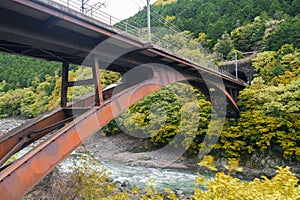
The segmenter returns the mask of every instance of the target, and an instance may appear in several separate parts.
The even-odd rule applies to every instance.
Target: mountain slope
[[[206,33],[207,40],[211,41],[208,47],[212,49],[213,47],[225,32],[229,33],[234,29],[252,22],[257,16],[261,16],[266,19],[282,20],[288,17],[295,18],[298,14],[299,17],[300,4],[300,0],[243,0],[239,1],[231,0],[179,0],[173,3],[170,1],[158,0],[151,8],[153,13],[157,13],[165,19],[171,24],[175,24],[180,30],[187,30],[193,33],[194,37],[198,37],[199,33]],[[127,20],[133,21],[146,27],[146,14],[145,10],[143,10]],[[151,22],[153,27],[162,26],[160,22],[153,17]]]

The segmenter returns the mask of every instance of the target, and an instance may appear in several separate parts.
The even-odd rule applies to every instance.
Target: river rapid
[[[154,158],[150,151],[148,152],[143,152],[142,149],[147,147],[147,141],[144,139],[139,139],[131,137],[125,134],[120,134],[108,137],[104,136],[100,133],[98,133],[91,138],[75,151],[71,155],[82,154],[87,150],[95,157],[101,161],[101,165],[110,173],[110,178],[115,182],[123,186],[131,187],[136,185],[140,188],[144,188],[150,181],[158,191],[163,191],[164,188],[170,188],[178,193],[188,195],[192,193],[194,187],[198,187],[193,183],[197,175],[197,170],[190,167],[184,159],[180,159],[167,167],[163,164],[167,162],[161,158],[159,159]],[[7,119],[0,119],[0,129],[3,134],[27,121],[26,120],[13,118]],[[70,168],[73,163],[70,158],[68,158],[60,164],[59,167],[62,171],[70,169]],[[30,146],[22,150],[17,157],[21,157],[34,147]],[[208,179],[214,178],[211,175],[203,174]]]

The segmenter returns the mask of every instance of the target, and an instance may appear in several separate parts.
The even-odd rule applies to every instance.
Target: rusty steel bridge
[[[79,0],[61,0],[57,2],[49,0],[0,0],[0,50],[4,52],[55,61],[62,63],[62,83],[60,107],[50,112],[32,120],[28,123],[6,134],[0,138],[0,193],[1,199],[20,199],[36,184],[73,151],[87,138],[99,130],[116,116],[141,99],[164,86],[177,82],[187,81],[206,95],[220,116],[238,116],[239,109],[236,103],[238,92],[245,87],[245,83],[229,74],[221,73],[215,66],[201,58],[186,57],[174,53],[173,46],[157,38],[153,38],[151,43],[144,41],[140,27],[125,23],[117,23],[116,19],[104,13],[93,14],[81,13],[73,3]],[[119,72],[123,77],[121,87],[117,86],[102,90],[99,76],[99,68]],[[70,64],[83,65],[92,68],[93,78],[87,80],[69,81],[68,73]],[[67,102],[67,96],[68,88],[79,85],[94,85],[95,93],[84,96],[74,102]],[[9,165],[3,165],[10,157],[35,141],[47,135],[51,135],[39,145],[22,157]],[[140,76],[126,75],[127,72],[139,66],[144,66],[138,68]],[[224,95],[225,101],[218,101],[220,95]]]

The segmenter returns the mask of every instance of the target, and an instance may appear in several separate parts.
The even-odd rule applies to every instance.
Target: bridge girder
[[[189,80],[195,80],[195,77],[191,77],[185,76],[173,70],[158,69],[156,67],[153,71],[153,77],[133,85],[132,84],[127,88],[123,89],[112,96],[111,99],[105,101],[103,106],[96,106],[91,108],[80,116],[69,123],[27,154],[12,164],[6,167],[0,174],[0,188],[1,198],[8,199],[19,199],[24,195],[56,166],[81,144],[86,139],[95,133],[115,117],[116,117],[130,106],[151,93],[167,85],[178,82]],[[215,85],[216,89],[224,93],[224,90],[221,86]],[[18,132],[27,132],[32,130],[31,126],[25,130],[21,130]],[[8,138],[18,138],[19,135],[15,136],[11,136]],[[6,140],[2,140],[2,144],[6,142]],[[222,105],[226,105],[224,101]]]

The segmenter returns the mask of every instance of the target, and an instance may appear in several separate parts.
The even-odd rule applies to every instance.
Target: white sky
[[[143,9],[144,6],[146,6],[146,0],[90,0],[89,3],[89,5],[91,5],[98,2],[106,2],[106,8],[104,7],[100,9],[100,10],[105,12],[121,20],[129,17],[133,15],[139,11],[139,9]],[[150,1],[150,3],[154,3],[156,1],[154,0]]]
[[[134,15],[135,14],[140,10],[141,10],[146,6],[147,2],[147,0],[84,0],[85,3],[86,1],[88,6],[85,6],[87,8],[94,5],[99,2],[103,3],[105,2],[107,7],[103,7],[99,9],[99,10],[104,12],[120,20],[122,20]],[[55,1],[62,4],[66,6],[68,1],[71,4],[71,8],[80,11],[81,8],[81,4],[82,0],[53,0]],[[156,0],[150,0],[150,4],[152,4],[156,2]]]

